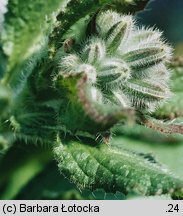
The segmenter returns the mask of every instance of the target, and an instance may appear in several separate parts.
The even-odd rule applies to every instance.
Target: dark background
[[[163,31],[164,31],[164,35],[167,39],[172,45],[176,46],[177,50],[176,51],[183,54],[183,0],[155,0],[150,2],[147,6],[145,11],[144,12],[140,12],[137,16],[139,23],[140,24],[144,24],[150,26],[154,26],[158,28]]]

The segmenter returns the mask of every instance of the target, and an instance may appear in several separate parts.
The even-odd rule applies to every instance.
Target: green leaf
[[[5,82],[12,81],[21,71],[22,67],[31,56],[40,49],[41,43],[43,43],[46,36],[44,36],[49,30],[50,27],[54,21],[53,13],[55,13],[63,7],[66,1],[64,0],[51,0],[47,1],[43,0],[10,0],[8,6],[8,12],[5,17],[4,29],[2,33],[2,48],[4,52],[8,59],[7,66],[7,71],[6,76],[4,80]]]
[[[144,195],[170,194],[176,191],[181,191],[183,187],[183,181],[175,177],[160,165],[150,161],[143,157],[128,151],[117,148],[112,148],[103,144],[97,146],[87,145],[73,141],[63,144],[59,143],[54,150],[55,156],[58,161],[58,165],[61,172],[81,189],[86,188],[92,190],[99,189],[103,189],[107,192],[115,193],[117,191],[127,194],[133,192]]]

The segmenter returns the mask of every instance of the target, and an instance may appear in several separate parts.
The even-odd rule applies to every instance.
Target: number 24
[[[166,212],[174,212],[175,211],[179,212],[179,207],[177,203],[175,206],[173,204],[169,204],[167,205],[171,208]]]

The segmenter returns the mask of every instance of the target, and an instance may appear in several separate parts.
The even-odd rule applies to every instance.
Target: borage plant
[[[183,126],[179,123],[170,123],[170,116],[181,117],[181,114],[175,116],[175,109],[169,109],[172,100],[175,96],[170,89],[171,84],[170,75],[178,70],[182,70],[181,66],[178,67],[172,59],[172,48],[167,43],[158,29],[144,27],[139,27],[133,15],[128,14],[132,11],[136,11],[146,2],[136,1],[132,5],[126,1],[67,1],[55,0],[50,2],[14,0],[8,3],[7,8],[8,12],[4,16],[6,1],[3,2],[0,16],[1,22],[5,19],[1,32],[1,52],[0,115],[0,130],[1,164],[6,166],[7,161],[11,154],[19,155],[15,144],[42,144],[50,147],[43,150],[41,146],[36,147],[36,153],[28,155],[36,161],[43,160],[28,176],[23,178],[22,183],[12,192],[7,192],[10,185],[5,183],[9,179],[13,179],[12,170],[4,172],[0,187],[6,187],[1,198],[24,198],[24,192],[35,184],[30,183],[19,194],[18,191],[38,173],[42,171],[45,166],[51,159],[52,150],[61,173],[81,189],[87,189],[91,191],[102,189],[108,193],[121,192],[124,196],[131,192],[143,195],[153,195],[170,194],[173,198],[182,197],[183,187],[183,181],[173,175],[157,162],[152,155],[138,152],[128,149],[128,143],[124,146],[116,145],[112,135],[122,133],[125,138],[133,128],[137,130],[137,125],[141,125],[141,132],[145,126],[164,133],[183,133]],[[153,131],[145,129],[146,133],[153,137]],[[54,184],[55,180],[47,177]],[[46,190],[48,185],[43,188],[41,189]],[[45,196],[50,199],[50,194]],[[28,166],[24,171],[31,168]],[[18,165],[18,170],[22,166]],[[43,171],[45,176],[47,171]],[[42,10],[38,11],[41,6]]]

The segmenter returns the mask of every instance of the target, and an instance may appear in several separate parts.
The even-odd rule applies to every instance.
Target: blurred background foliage
[[[88,191],[81,191],[66,179],[59,174],[56,162],[53,160],[53,156],[48,146],[43,146],[31,144],[22,144],[21,142],[17,142],[13,147],[9,149],[5,156],[3,152],[0,153],[0,199],[125,199],[125,195],[118,193],[114,195],[110,194],[106,194],[102,191],[96,191],[92,193]],[[114,135],[110,145],[129,149],[137,152],[149,160],[155,160],[159,161],[167,167],[179,177],[183,178],[183,171],[182,167],[183,161],[183,135],[167,135],[161,134],[141,126],[130,127],[118,126],[113,131]],[[170,0],[156,0],[150,2],[145,11],[140,12],[136,15],[138,20],[139,25],[144,24],[148,26],[154,26],[162,30],[166,39],[175,49],[175,55],[183,55],[183,26],[182,22],[183,18],[183,0],[178,0],[174,1]],[[128,197],[128,199],[135,198],[133,194]],[[2,64],[0,67],[0,75],[3,66]],[[161,197],[164,199],[169,197]]]

